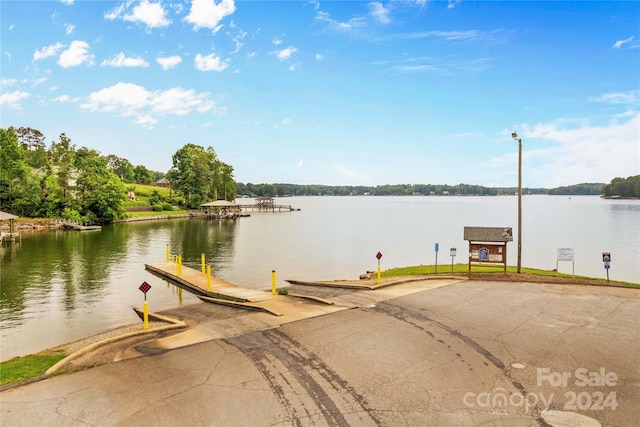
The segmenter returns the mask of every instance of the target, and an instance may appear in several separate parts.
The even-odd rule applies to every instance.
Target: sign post
[[[438,260],[439,243],[435,243],[435,274],[437,274]]]
[[[149,326],[148,321],[148,305],[146,295],[147,297],[147,292],[151,289],[151,285],[149,285],[145,280],[138,289],[143,292],[144,296],[143,315],[143,329],[148,329]]]
[[[609,282],[609,271],[611,259],[611,255],[610,252],[604,252],[603,251],[602,256],[603,261],[604,265],[605,270],[606,268],[607,282]]]
[[[557,254],[556,275],[557,275],[559,270],[559,266],[558,265],[559,261],[571,261],[572,263],[572,278],[574,275],[574,249],[572,248],[560,248],[557,250]]]
[[[276,295],[276,271],[274,270],[272,270],[272,295]]]
[[[380,260],[382,256],[381,252],[378,252],[376,256],[377,260],[378,260],[377,273],[377,283],[380,284],[381,282],[381,275]]]
[[[453,248],[450,248],[450,255],[452,260],[451,267],[451,271],[453,274],[454,270],[454,258],[456,255],[457,250],[455,247],[451,247]]]

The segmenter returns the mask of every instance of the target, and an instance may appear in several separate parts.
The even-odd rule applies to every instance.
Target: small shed
[[[469,271],[470,273],[472,264],[480,266],[502,264],[506,274],[507,260],[507,243],[513,240],[512,227],[464,227],[464,240],[469,241]]]
[[[164,177],[157,181],[156,181],[155,185],[161,187],[166,187],[164,188],[170,187],[170,182]]]

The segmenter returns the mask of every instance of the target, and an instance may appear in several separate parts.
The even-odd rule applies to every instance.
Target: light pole
[[[522,243],[522,140],[518,137],[516,132],[512,132],[512,138],[517,141],[519,145],[518,168],[518,242],[517,265],[517,274],[521,274],[521,265]]]

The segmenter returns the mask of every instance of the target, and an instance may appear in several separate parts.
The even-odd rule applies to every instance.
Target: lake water
[[[464,226],[513,227],[514,241],[508,244],[508,265],[517,264],[517,197],[300,197],[276,199],[277,203],[291,205],[301,211],[277,213],[252,212],[251,217],[230,221],[184,219],[131,223],[104,227],[101,231],[23,232],[21,242],[2,246],[0,256],[0,360],[31,353],[139,321],[131,307],[142,307],[143,294],[137,289],[144,280],[153,286],[148,294],[149,310],[156,311],[199,302],[196,297],[165,282],[145,271],[144,264],[165,260],[165,244],[171,244],[172,253],[183,255],[184,265],[199,269],[202,252],[212,267],[212,274],[239,285],[259,289],[271,289],[271,270],[277,270],[277,286],[286,286],[285,279],[313,280],[356,279],[363,273],[377,269],[376,253],[382,252],[381,269],[435,263],[434,243],[439,243],[438,263],[444,273],[451,264],[449,248],[457,247],[456,263],[467,263],[469,245],[463,238]],[[522,266],[552,270],[556,268],[557,248],[575,248],[575,275],[606,278],[601,253],[611,252],[610,279],[640,283],[640,200],[605,200],[592,196],[523,196]],[[571,273],[572,263],[560,262],[560,272]],[[252,199],[240,199],[239,203],[251,203]]]

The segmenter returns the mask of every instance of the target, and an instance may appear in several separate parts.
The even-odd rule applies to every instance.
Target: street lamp
[[[517,273],[521,275],[522,233],[522,139],[518,138],[517,133],[513,131],[512,138],[518,142],[519,146],[518,169],[518,243],[517,266]]]

